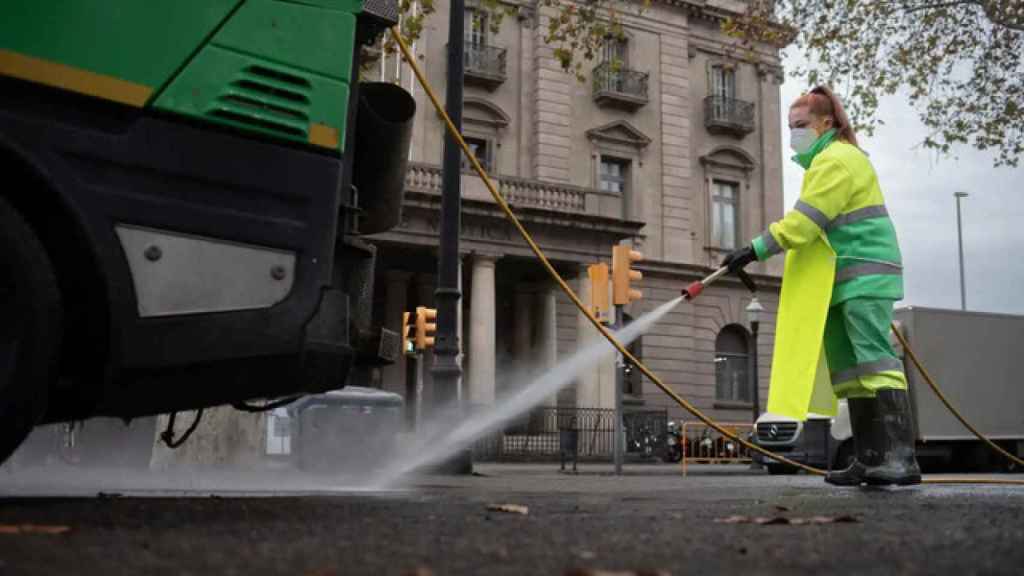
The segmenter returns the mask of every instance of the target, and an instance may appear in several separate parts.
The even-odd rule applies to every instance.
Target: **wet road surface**
[[[930,485],[903,489],[839,489],[807,476],[774,477],[747,471],[741,467],[694,467],[685,479],[675,466],[629,466],[624,476],[614,477],[607,466],[583,466],[578,475],[560,474],[556,465],[477,465],[478,477],[418,477],[412,486],[385,492],[350,492],[323,478],[280,491],[268,479],[208,487],[198,480],[184,490],[152,483],[133,491],[128,480],[108,485],[102,498],[74,478],[0,478],[0,574],[255,574],[326,575],[431,573],[436,575],[503,574],[562,575],[571,569],[637,571],[661,570],[669,574],[978,574],[1021,574],[1024,566],[1024,488]],[[489,509],[502,503],[526,506],[527,514]],[[68,528],[62,533],[34,533],[46,527]],[[58,496],[74,485],[81,487],[77,496]],[[774,520],[769,524],[750,523],[755,517]]]

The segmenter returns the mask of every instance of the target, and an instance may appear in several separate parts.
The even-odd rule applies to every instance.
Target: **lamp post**
[[[461,163],[462,151],[453,135],[446,132],[443,149],[442,180],[438,267],[438,282],[435,296],[437,315],[436,343],[434,347],[434,364],[430,370],[433,376],[435,404],[453,412],[449,418],[462,419],[459,389],[462,373],[459,357],[461,346],[458,336],[458,310],[461,298],[459,249],[461,230]],[[465,0],[451,0],[449,26],[446,110],[456,130],[461,131],[462,125],[464,66],[464,28]],[[438,466],[442,473],[466,474],[472,473],[472,451],[464,450]]]
[[[757,342],[761,315],[764,309],[755,294],[745,309],[751,332],[750,352],[748,356],[749,367],[748,372],[752,393],[752,422],[753,428],[752,433],[756,434],[756,423],[759,416],[760,405],[759,394],[758,357],[758,351]],[[751,469],[759,469],[762,467],[751,457]]]
[[[966,310],[965,274],[964,265],[961,208],[961,200],[969,195],[965,192],[959,191],[954,193],[954,197],[956,198],[957,212],[958,245],[959,259],[960,291],[961,295],[961,310]]]

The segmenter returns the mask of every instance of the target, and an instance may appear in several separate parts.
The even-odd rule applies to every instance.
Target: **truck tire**
[[[57,373],[61,336],[62,310],[61,299],[53,267],[41,242],[26,221],[12,205],[0,196],[0,325],[0,462],[5,461],[21,444],[44,413],[50,385]]]

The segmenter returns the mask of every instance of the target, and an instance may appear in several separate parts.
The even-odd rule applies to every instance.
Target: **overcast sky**
[[[954,150],[955,157],[941,157],[918,146],[926,132],[916,113],[902,98],[893,97],[882,100],[878,113],[886,123],[870,138],[861,137],[861,147],[867,151],[877,172],[886,202],[895,223],[904,257],[906,297],[900,304],[959,309],[960,305],[955,190],[967,191],[971,196],[962,200],[967,306],[969,310],[1024,314],[1024,294],[1017,293],[1024,285],[1024,168],[993,168],[992,155],[969,148]],[[787,210],[797,201],[804,171],[789,159],[788,105],[806,88],[788,77],[782,88],[783,113],[784,189]],[[795,62],[789,60],[786,67],[791,70]]]

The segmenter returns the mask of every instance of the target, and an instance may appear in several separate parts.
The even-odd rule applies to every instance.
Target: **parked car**
[[[756,423],[755,444],[798,462],[820,468],[829,468],[830,462],[833,468],[845,467],[853,459],[852,440],[846,401],[840,401],[838,414],[834,419],[824,415],[811,413],[805,423],[788,418],[767,413],[761,414]],[[755,452],[752,456],[754,461],[763,464],[771,474],[788,474],[798,472],[797,468],[771,459]]]

